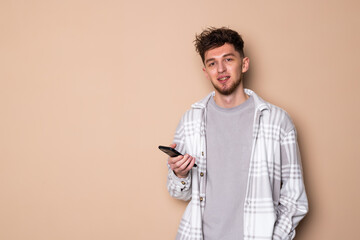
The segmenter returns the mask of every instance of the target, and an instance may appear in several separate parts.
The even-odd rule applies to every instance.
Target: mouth
[[[216,79],[222,83],[226,82],[230,77],[231,76],[221,76],[218,78]]]

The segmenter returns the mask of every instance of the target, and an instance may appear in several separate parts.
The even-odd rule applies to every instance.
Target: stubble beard
[[[222,84],[219,86],[212,83],[214,87],[217,91],[218,92],[222,95],[226,96],[230,95],[235,92],[235,91],[243,80],[243,74],[241,74],[240,78],[235,81],[229,88],[223,88],[224,84]]]

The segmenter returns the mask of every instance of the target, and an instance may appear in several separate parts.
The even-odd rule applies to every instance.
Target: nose
[[[218,67],[218,69],[217,69],[219,73],[225,72],[226,68],[226,66],[223,62],[219,62]]]

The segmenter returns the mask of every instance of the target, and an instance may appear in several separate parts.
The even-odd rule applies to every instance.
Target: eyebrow
[[[223,54],[225,55],[221,56],[222,58],[230,56],[235,56],[235,54],[231,53],[226,53],[228,54]],[[209,58],[211,59],[207,59],[205,62],[205,64],[206,64],[211,61],[215,60],[215,58]]]

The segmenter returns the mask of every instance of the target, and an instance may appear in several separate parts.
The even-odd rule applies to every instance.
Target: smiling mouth
[[[224,81],[230,78],[230,76],[225,76],[217,79],[220,81]]]

